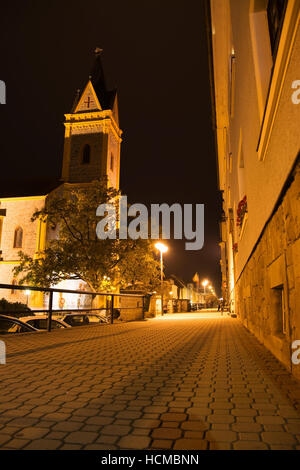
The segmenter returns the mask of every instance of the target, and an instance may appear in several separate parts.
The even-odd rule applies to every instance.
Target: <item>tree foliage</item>
[[[31,310],[27,305],[19,302],[11,302],[7,301],[4,297],[0,301],[0,314],[5,314],[9,316],[20,317],[25,315],[21,312],[30,312]]]
[[[32,257],[23,252],[19,253],[20,263],[15,269],[15,274],[21,276],[20,283],[46,287],[67,279],[80,279],[86,282],[92,291],[101,291],[118,287],[137,286],[146,290],[155,288],[159,283],[159,263],[154,254],[153,245],[150,240],[126,240],[98,239],[96,232],[96,226],[100,219],[96,215],[96,209],[101,204],[114,202],[117,211],[119,192],[112,188],[108,188],[105,179],[87,184],[74,185],[64,184],[47,198],[45,208],[33,214],[32,221],[40,219],[47,223],[48,241],[45,250]]]

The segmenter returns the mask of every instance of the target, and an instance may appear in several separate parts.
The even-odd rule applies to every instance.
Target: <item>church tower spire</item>
[[[97,47],[96,46],[95,53],[95,57],[94,64],[92,69],[90,78],[93,84],[95,90],[97,94],[104,96],[107,92],[107,90],[105,78],[101,57],[103,50]]]
[[[65,137],[62,176],[62,181],[70,183],[87,183],[104,176],[108,177],[109,185],[119,189],[120,149],[122,132],[119,127],[117,95],[116,90],[108,90],[105,79],[101,58],[101,49],[96,47],[94,65],[87,83],[82,93],[77,93],[71,113],[65,115]]]

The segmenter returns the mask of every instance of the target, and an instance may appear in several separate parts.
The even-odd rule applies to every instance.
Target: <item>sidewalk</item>
[[[300,449],[300,385],[276,359],[236,319],[202,311],[198,313],[167,315],[151,320],[124,324],[91,326],[11,337],[1,336],[7,347],[7,365],[0,365],[0,448],[5,449],[257,449]]]

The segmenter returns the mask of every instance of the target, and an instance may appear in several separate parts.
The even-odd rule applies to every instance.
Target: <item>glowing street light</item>
[[[162,253],[164,253],[168,251],[168,247],[162,243],[160,242],[159,242],[155,244],[155,248],[156,248]]]
[[[204,288],[204,295],[206,292],[206,287],[209,283],[209,281],[208,280],[204,280],[202,283],[202,285]]]
[[[30,293],[30,290],[25,290],[26,298],[26,305],[28,306],[29,297]]]
[[[159,242],[155,244],[155,248],[159,251],[160,251],[160,258],[161,276],[161,313],[163,316],[163,253],[165,253],[168,251],[168,247],[162,243],[160,242]]]

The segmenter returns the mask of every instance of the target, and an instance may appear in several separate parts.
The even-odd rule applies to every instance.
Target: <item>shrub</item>
[[[11,302],[7,301],[4,297],[0,301],[0,314],[5,314],[19,318],[20,317],[26,315],[26,313],[21,313],[24,312],[30,312],[31,310],[27,305],[20,302]]]

